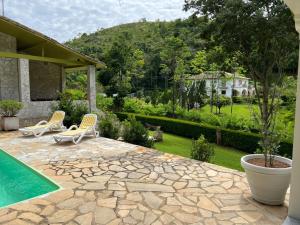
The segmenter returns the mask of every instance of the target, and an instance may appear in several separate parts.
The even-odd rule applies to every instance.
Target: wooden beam
[[[63,64],[63,65],[75,67],[83,66],[85,65],[79,62],[72,61],[56,58],[45,57],[32,55],[22,54],[15,53],[9,52],[0,52],[0,58],[20,58],[32,60],[37,61],[50,62],[52,63]]]
[[[65,70],[67,72],[84,71],[87,71],[88,67],[87,66],[84,66],[80,67],[66,67]]]

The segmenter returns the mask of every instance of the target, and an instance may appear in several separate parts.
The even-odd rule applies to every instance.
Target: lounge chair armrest
[[[45,120],[41,121],[35,125],[39,126],[38,125],[46,124],[49,123]]]
[[[72,130],[75,129],[75,130],[79,128],[75,125],[72,125],[71,128],[70,126],[68,130]]]

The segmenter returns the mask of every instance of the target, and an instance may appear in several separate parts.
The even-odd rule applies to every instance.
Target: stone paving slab
[[[53,193],[5,208],[0,209],[0,224],[16,225],[21,224],[47,224],[87,225],[148,224],[158,225],[162,224],[179,225],[183,224],[206,225],[222,225],[243,224],[278,225],[282,223],[287,214],[287,200],[284,206],[268,206],[260,204],[252,200],[244,173],[239,172],[210,164],[159,152],[158,151],[104,138],[86,139],[79,145],[66,144],[60,145],[55,144],[50,135],[39,138],[25,138],[15,131],[8,133],[0,133],[0,148],[4,150],[37,169],[61,185],[63,189]]]

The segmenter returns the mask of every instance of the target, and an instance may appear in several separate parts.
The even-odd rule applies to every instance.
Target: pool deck
[[[104,138],[90,139],[84,139],[79,145],[67,144],[57,145],[50,134],[39,138],[23,137],[17,132],[0,133],[0,148],[36,169],[53,180],[63,188],[59,191],[5,208],[0,209],[0,224],[11,225],[29,225],[33,224],[50,225],[64,224],[71,225],[89,225],[93,224],[106,225],[128,224],[153,225],[171,224],[176,225],[184,224],[205,225],[257,224],[264,225],[281,225],[287,214],[287,199],[284,206],[268,206],[257,203],[251,197],[244,173],[239,172],[214,165],[160,152],[150,149]]]

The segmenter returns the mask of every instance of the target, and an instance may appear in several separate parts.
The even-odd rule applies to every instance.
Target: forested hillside
[[[179,19],[171,22],[163,22],[159,21],[153,22],[142,21],[135,23],[121,25],[106,29],[102,29],[92,34],[83,34],[79,37],[69,41],[65,44],[85,54],[106,62],[107,69],[99,71],[98,81],[102,84],[106,93],[110,95],[116,93],[123,95],[130,93],[141,91],[145,93],[149,90],[167,90],[175,86],[180,89],[180,82],[186,77],[192,74],[197,74],[207,70],[224,70],[228,72],[232,72],[247,73],[247,70],[240,65],[238,53],[234,55],[229,55],[224,51],[222,46],[215,44],[213,36],[209,35],[210,34],[207,18],[193,16],[184,20]],[[290,54],[288,62],[285,67],[289,73],[295,73],[297,65],[297,51],[295,47],[295,51]]]

